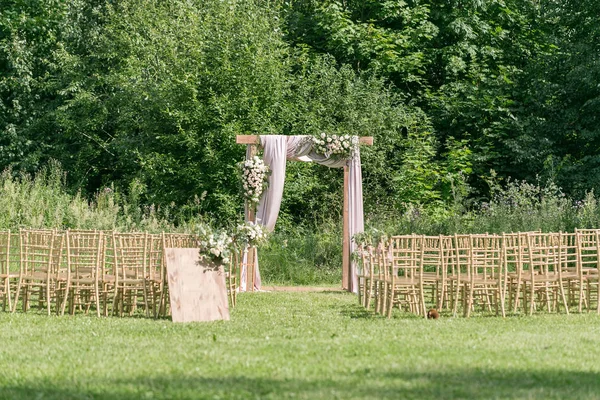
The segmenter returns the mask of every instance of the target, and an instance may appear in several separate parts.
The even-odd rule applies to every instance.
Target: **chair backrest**
[[[65,234],[66,248],[66,256],[69,273],[74,277],[85,277],[100,278],[104,254],[103,233],[99,231],[87,230],[67,230]]]
[[[441,236],[423,236],[422,243],[421,267],[424,273],[434,273],[437,280],[445,276],[443,266],[443,237]]]
[[[556,233],[536,233],[528,232],[527,237],[530,269],[532,281],[537,276],[543,275],[547,277],[550,276],[559,276],[561,269],[561,247],[560,234]]]
[[[577,252],[579,255],[579,271],[583,273],[591,271],[597,271],[600,260],[600,230],[592,229],[575,229]]]
[[[424,236],[410,235],[411,236],[394,236],[390,238],[389,257],[390,263],[387,270],[393,279],[401,279],[407,282],[412,282],[416,283],[422,280],[423,270],[421,267],[424,253]]]
[[[0,275],[7,275],[11,272],[10,269],[10,262],[11,242],[11,238],[12,238],[10,230],[8,231],[4,231],[0,232]]]
[[[498,281],[502,278],[503,270],[502,237],[498,235],[470,235],[471,256],[469,278],[483,282],[493,282]]]
[[[577,235],[576,233],[571,233],[559,232],[558,235],[560,254],[561,272],[571,274],[580,272],[580,265],[581,255],[579,249]]]
[[[123,233],[113,232],[112,236],[114,257],[114,266],[119,279],[137,279],[139,280],[147,278],[147,247],[148,233]]]
[[[371,277],[381,280],[387,276],[387,272],[385,266],[389,263],[387,259],[388,255],[388,246],[386,242],[379,242],[376,247],[372,247],[369,252],[368,257],[369,260]]]
[[[19,231],[14,232],[12,230],[10,233],[10,241],[8,250],[9,252],[8,257],[8,266],[10,274],[19,274],[21,267],[21,236]]]
[[[164,244],[165,248],[195,248],[199,247],[198,239],[197,235],[192,234],[178,233],[164,233]]]
[[[362,245],[362,244],[358,246],[355,254],[359,255],[357,262],[357,274],[364,277],[370,276],[371,272],[371,254],[373,250],[372,246],[368,245]]]
[[[21,256],[20,260],[22,273],[26,275],[36,275],[39,277],[46,274],[49,278],[58,273],[59,269],[64,241],[64,233],[53,230],[32,230],[20,229],[20,252]]]
[[[154,280],[159,280],[163,278],[165,266],[164,257],[164,250],[163,245],[164,241],[163,234],[148,234],[146,255],[147,259],[147,271],[149,279]]]
[[[502,233],[502,248],[504,267],[505,273],[515,273],[519,274],[528,269],[529,267],[529,262],[528,241],[526,232],[518,232],[514,233]]]
[[[453,278],[455,277],[456,265],[456,260],[454,244],[454,236],[443,236],[442,234],[441,239],[441,260],[443,272],[445,272],[445,276]]]
[[[470,267],[472,259],[471,256],[471,240],[470,235],[459,234],[455,234],[453,238],[454,257],[453,268],[452,274],[458,278],[463,278],[470,275]]]

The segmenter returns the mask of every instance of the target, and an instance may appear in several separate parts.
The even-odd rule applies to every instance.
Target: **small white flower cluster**
[[[253,247],[263,244],[268,240],[269,231],[262,225],[251,222],[247,222],[237,226],[236,235],[236,241],[247,245]]]
[[[358,136],[342,135],[330,134],[323,132],[319,135],[312,138],[313,146],[314,150],[318,153],[329,157],[333,155],[341,158],[350,159],[353,157],[359,142]]]
[[[255,156],[251,159],[247,160],[241,164],[243,184],[244,196],[251,204],[258,204],[258,203],[263,192],[266,187],[267,183],[269,168],[260,157]]]
[[[226,231],[213,231],[208,227],[201,224],[198,228],[198,233],[200,249],[200,256],[202,259],[207,258],[211,259],[212,261],[221,262],[225,264],[229,263],[231,258],[233,239]]]

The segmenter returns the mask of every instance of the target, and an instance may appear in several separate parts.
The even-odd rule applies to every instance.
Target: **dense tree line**
[[[134,194],[147,204],[178,205],[181,213],[200,213],[234,219],[242,207],[235,162],[242,160],[245,149],[235,143],[235,134],[314,134],[323,130],[374,136],[376,146],[364,149],[366,209],[401,209],[411,202],[443,209],[458,198],[487,196],[486,182],[492,168],[501,179],[551,179],[576,197],[600,186],[600,157],[600,3],[595,1],[509,0],[497,1],[475,0],[428,1],[356,0],[323,1],[315,0],[0,0],[0,168],[10,167],[14,174],[37,171],[54,158],[67,170],[69,188],[91,196],[107,186]],[[299,215],[324,218],[341,203],[341,172],[308,164],[290,163],[283,222]]]

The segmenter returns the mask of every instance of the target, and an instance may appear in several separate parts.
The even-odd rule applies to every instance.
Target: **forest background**
[[[226,226],[240,221],[244,209],[237,163],[243,159],[246,147],[234,144],[236,134],[316,134],[322,131],[375,137],[375,146],[362,149],[365,209],[368,229],[401,233],[495,232],[537,229],[558,231],[600,226],[600,211],[595,193],[600,193],[600,4],[594,0],[463,0],[433,1],[339,0],[0,0],[0,169],[4,170],[0,183],[1,229],[29,226],[189,230],[200,220]],[[342,171],[304,163],[289,163],[282,210],[277,230],[261,255],[267,276],[273,281],[305,283],[339,280]]]

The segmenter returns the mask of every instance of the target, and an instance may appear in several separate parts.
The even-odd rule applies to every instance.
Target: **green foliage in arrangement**
[[[367,223],[368,229],[380,230],[389,234],[408,234],[412,233],[432,235],[462,233],[495,233],[540,230],[544,232],[573,232],[575,228],[597,228],[600,224],[600,213],[597,196],[590,190],[582,200],[574,200],[566,195],[552,182],[544,185],[539,183],[533,184],[522,181],[508,181],[504,185],[500,185],[492,172],[492,178],[488,181],[492,195],[490,200],[472,204],[470,208],[465,208],[463,199],[459,198],[452,210],[431,209],[416,205],[409,206],[404,212],[397,214],[392,218],[386,219],[374,214]]]
[[[32,313],[0,313],[0,336],[11,345],[0,346],[0,358],[5,369],[0,376],[0,398],[15,400],[37,398],[64,400],[87,398],[100,399],[271,399],[399,399],[454,399],[477,398],[530,399],[595,399],[600,389],[597,340],[600,318],[594,314],[556,315],[542,314],[533,316],[501,318],[489,317],[423,319],[396,312],[390,320],[366,313],[357,303],[354,295],[337,292],[316,293],[241,293],[228,322],[174,324],[170,321],[141,318],[98,318],[94,316],[54,317]]]

